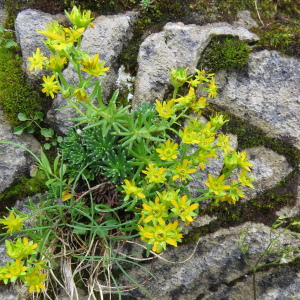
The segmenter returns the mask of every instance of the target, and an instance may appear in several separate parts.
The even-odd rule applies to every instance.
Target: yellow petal
[[[29,291],[31,294],[34,290],[34,285],[31,285],[29,289]]]
[[[168,238],[167,236],[166,241],[167,243],[175,247],[177,247],[177,241],[174,239]]]
[[[153,218],[153,216],[151,215],[147,217],[144,221],[146,223],[150,222]]]

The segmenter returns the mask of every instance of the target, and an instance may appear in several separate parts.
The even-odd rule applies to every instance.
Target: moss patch
[[[4,216],[2,215],[7,215],[7,212],[6,207],[12,207],[16,200],[19,200],[24,198],[28,196],[32,196],[36,194],[37,193],[42,193],[46,191],[46,187],[45,182],[47,180],[36,178],[38,177],[32,178],[22,177],[19,181],[19,182],[12,186],[4,190],[0,195],[0,217]]]
[[[8,121],[14,126],[20,126],[25,124],[18,120],[17,116],[20,112],[24,113],[28,116],[34,116],[37,111],[42,111],[42,103],[47,103],[47,100],[29,84],[26,81],[25,73],[21,67],[22,58],[16,58],[16,53],[8,50],[0,50],[0,104],[3,105],[5,114]]]
[[[247,63],[249,56],[249,48],[247,44],[242,41],[237,37],[227,36],[218,36],[213,38],[209,44],[206,48],[201,57],[198,68],[202,66],[212,71],[212,72],[216,72],[222,69],[226,69],[239,68],[243,66]]]
[[[294,171],[277,184],[274,188],[270,189],[253,199],[245,203],[238,202],[234,205],[231,205],[226,202],[214,204],[215,203],[210,204],[207,208],[199,212],[199,216],[206,215],[217,217],[217,220],[212,221],[211,223],[202,227],[194,229],[184,236],[183,243],[187,244],[195,242],[202,236],[215,232],[220,228],[227,228],[232,226],[236,226],[249,221],[265,224],[271,226],[277,218],[276,213],[279,209],[287,205],[293,207],[296,203],[297,193],[297,189],[299,182],[299,171]]]

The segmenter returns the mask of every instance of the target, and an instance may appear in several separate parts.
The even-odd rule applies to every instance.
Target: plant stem
[[[173,99],[176,99],[177,91],[178,91],[178,87],[175,87],[173,94]]]
[[[254,300],[256,300],[256,289],[255,274],[256,270],[253,270],[253,284],[254,296]]]

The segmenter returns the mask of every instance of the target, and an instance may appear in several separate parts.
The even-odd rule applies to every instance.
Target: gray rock
[[[235,28],[227,23],[216,23],[203,26],[191,25],[185,25],[182,23],[167,23],[164,27],[162,32],[151,35],[145,39],[140,48],[138,58],[138,64],[139,66],[136,79],[133,105],[139,105],[145,101],[155,101],[155,99],[162,100],[166,92],[170,86],[170,80],[168,72],[173,67],[189,67],[189,74],[194,74],[198,62],[201,54],[212,38],[217,35],[230,35],[237,36],[242,40],[246,42],[258,41],[258,36],[250,32],[246,29],[242,27]]]
[[[243,191],[246,197],[240,199],[244,202],[249,200],[262,193],[266,190],[272,188],[293,170],[289,164],[284,156],[280,155],[273,151],[262,146],[259,147],[251,148],[244,150],[249,158],[249,162],[254,165],[250,167],[251,171],[250,175],[256,178],[252,183],[255,189],[244,187]],[[237,171],[241,172],[240,168],[235,170],[230,177],[230,183],[233,179],[238,181]]]
[[[267,246],[269,241],[269,227],[261,224],[246,223],[246,224],[226,229],[221,229],[217,232],[200,238],[196,249],[193,256],[192,254],[197,244],[184,245],[180,245],[176,248],[172,247],[168,247],[167,251],[162,254],[162,259],[155,259],[151,270],[157,280],[151,280],[142,286],[151,294],[153,300],[163,299],[170,300],[192,300],[201,299],[200,295],[204,296],[209,295],[212,297],[203,299],[243,299],[231,297],[218,298],[219,294],[217,290],[222,283],[225,288],[229,291],[232,282],[243,277],[250,271],[250,267],[246,264],[238,247],[239,233],[249,227],[249,239],[250,245],[247,257],[252,264],[255,263],[259,256]],[[285,293],[286,286],[295,284],[296,279],[290,281],[286,276],[287,272],[278,272],[278,279],[274,281],[272,275],[263,279],[265,283],[260,285],[258,290],[259,294],[268,292],[274,289],[281,289],[281,294]],[[139,282],[143,282],[146,277],[145,271],[140,268],[135,267],[126,272]],[[145,295],[140,289],[125,293],[138,300],[145,299]],[[299,247],[298,240],[300,234],[297,234],[297,238],[293,240],[289,237],[285,237],[281,240],[281,244],[292,243],[294,248]],[[123,275],[120,279],[120,284],[124,285],[129,283]],[[142,265],[149,270],[151,266],[152,260],[148,263]],[[294,274],[300,271],[299,267],[289,274]],[[139,252],[135,245],[130,251]],[[251,282],[247,282],[244,287],[251,286]],[[245,299],[253,299],[251,294]],[[269,258],[272,262],[274,258]]]
[[[247,29],[249,29],[253,27],[258,27],[258,25],[256,21],[251,17],[250,11],[246,10],[242,10],[244,11],[239,11],[237,15],[238,21],[234,21],[233,24],[234,27],[243,27]]]
[[[221,71],[216,74],[216,83],[219,87],[219,91],[218,95],[215,99],[209,98],[209,102],[225,107],[234,114],[262,129],[271,137],[282,138],[286,139],[300,150],[300,61],[296,58],[282,56],[278,52],[265,50],[260,52],[250,54],[250,58],[247,65],[246,71],[233,70]]]
[[[42,41],[42,39],[46,40],[46,36],[39,33],[35,30],[44,30],[48,23],[54,21],[54,17],[50,14],[41,12],[33,9],[27,9],[18,13],[15,22],[16,40],[20,45],[22,53],[23,61],[23,66],[27,76],[27,78],[31,83],[36,85],[42,81],[42,76],[47,74],[50,75],[51,71],[44,68],[43,70],[37,69],[37,71],[29,71],[30,62],[27,57],[32,57],[32,53],[36,53],[37,46],[39,47],[44,56],[49,58],[51,53]]]
[[[29,175],[29,171],[30,165],[34,163],[35,161],[34,157],[26,151],[20,147],[8,144],[0,144],[0,192],[11,185],[16,180],[25,175]],[[5,141],[14,143],[19,144],[33,152],[36,156],[40,157],[40,143],[31,135],[24,133],[21,135],[15,135],[13,132],[13,128],[8,122],[5,118],[4,112],[0,109],[0,141]]]
[[[123,49],[127,45],[133,34],[133,26],[137,19],[138,14],[134,12],[127,12],[126,14],[122,14],[111,16],[101,16],[96,18],[93,22],[95,29],[89,27],[84,33],[81,45],[81,50],[86,51],[87,49],[89,55],[93,56],[98,53],[101,61],[106,61],[105,67],[109,65],[110,69],[107,73],[106,76],[102,77],[102,98],[104,102],[107,102],[109,97],[115,89],[115,83],[118,77],[118,69],[117,60]],[[60,132],[65,133],[69,127],[75,124],[67,119],[78,116],[74,109],[66,109],[58,111],[54,110],[68,105],[67,100],[63,98],[61,93],[58,93],[53,102],[52,108],[47,115],[47,122],[60,131]],[[63,74],[69,83],[78,82],[78,76],[75,70],[65,69]],[[91,88],[86,90],[89,94],[93,88]],[[83,78],[86,78],[86,74],[83,74]],[[92,81],[97,80],[96,76]],[[96,105],[97,100],[94,99]]]
[[[285,216],[290,218],[295,217],[299,217],[300,213],[300,185],[298,185],[297,192],[296,204],[294,207],[286,206],[284,207],[280,210],[276,212],[276,215],[279,216]]]

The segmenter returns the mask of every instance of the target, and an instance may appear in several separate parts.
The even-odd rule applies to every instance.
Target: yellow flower
[[[30,62],[30,66],[29,71],[32,71],[34,67],[35,68],[35,72],[36,71],[38,67],[42,70],[42,61],[43,61],[47,59],[47,57],[43,57],[43,53],[40,53],[40,49],[38,47],[35,54],[32,51],[33,57],[29,57],[28,59]]]
[[[17,214],[16,218],[15,215],[12,213],[11,212],[9,217],[4,217],[5,220],[1,220],[1,223],[7,226],[3,227],[8,229],[7,232],[11,234],[12,234],[17,230],[21,230],[21,228],[22,224],[25,219],[26,218],[20,218]]]
[[[66,190],[62,192],[62,201],[66,201],[70,199],[71,199],[71,191],[70,190]]]
[[[209,192],[213,192],[216,195],[221,195],[225,193],[224,190],[226,190],[230,189],[230,186],[225,185],[225,179],[224,181],[225,176],[223,175],[222,174],[219,178],[216,176],[213,178],[211,174],[209,174],[208,173],[209,181],[204,183],[209,187]]]
[[[144,190],[142,188],[138,188],[135,186],[135,182],[133,179],[132,183],[125,179],[124,181],[126,185],[122,185],[123,189],[124,187],[124,191],[122,191],[122,193],[126,193],[126,196],[124,200],[128,200],[131,195],[140,197],[141,198],[145,198],[145,195],[140,192]]]
[[[182,133],[182,130],[179,130],[179,136],[181,137],[182,143],[189,144],[194,143],[195,137],[196,139],[196,134],[193,130],[192,132],[188,127],[185,127],[184,131]]]
[[[160,147],[163,149],[156,149],[156,153],[157,151],[160,155],[161,160],[165,160],[170,161],[177,158],[177,153],[178,155],[179,151],[176,151],[178,144],[174,144],[174,142],[171,143],[170,139],[168,139],[165,145],[161,144]]]
[[[166,205],[167,208],[172,205],[171,200],[176,200],[180,191],[179,189],[175,191],[174,189],[169,189],[168,191],[164,190],[162,193],[158,192],[157,193],[159,196],[162,203]]]
[[[141,206],[143,206],[143,210],[142,212],[145,216],[146,217],[144,220],[145,223],[149,223],[151,220],[153,223],[153,224],[157,223],[157,222],[161,224],[165,222],[164,221],[163,218],[167,218],[169,216],[165,213],[166,207],[163,203],[159,203],[160,200],[158,196],[156,196],[154,204],[152,201],[147,202],[150,204],[145,203]]]
[[[242,152],[240,155],[238,162],[238,166],[244,168],[249,171],[251,171],[249,167],[249,166],[253,166],[253,164],[247,161],[250,158],[246,157],[246,152]]]
[[[105,63],[105,61],[103,61],[99,63],[99,54],[96,54],[93,59],[88,55],[83,56],[81,60],[82,61],[78,61],[84,66],[81,69],[91,75],[93,75],[99,77],[99,75],[105,75],[104,71],[105,72],[107,71],[111,68],[109,67],[102,68]]]
[[[43,76],[44,83],[41,85],[45,88],[41,90],[43,91],[41,92],[46,93],[47,96],[51,95],[52,99],[54,98],[54,94],[52,93],[57,93],[57,91],[61,89],[58,85],[55,85],[59,82],[58,81],[54,81],[55,77],[55,75],[52,75],[51,78],[48,76]]]
[[[218,146],[223,150],[226,155],[228,154],[228,150],[232,151],[235,150],[231,147],[230,146],[231,143],[228,140],[229,137],[227,135],[219,134],[219,142],[215,144]]]
[[[209,152],[205,150],[201,149],[197,155],[193,160],[194,165],[195,164],[199,164],[199,165],[202,171],[203,169],[204,171],[205,167],[204,163],[211,163],[206,159],[213,157],[214,155],[214,153],[213,152]]]
[[[193,103],[192,102],[191,108],[196,112],[201,110],[199,109],[202,109],[206,107],[207,103],[207,99],[204,97],[199,97],[198,101]],[[197,116],[199,116],[201,112],[199,112]]]
[[[207,122],[206,126],[203,126],[200,131],[200,136],[202,137],[203,133],[205,137],[207,139],[215,136],[216,133],[214,132],[214,128],[212,127],[210,122]]]
[[[141,240],[142,240],[147,243],[148,243],[149,239],[150,238],[145,237],[145,234],[150,233],[151,235],[151,230],[149,226],[146,224],[145,223],[143,228],[141,225],[138,225],[139,231],[140,229],[139,235],[141,236]]]
[[[199,79],[195,79],[195,80],[186,81],[189,83],[189,86],[196,87],[197,87],[198,83],[199,85],[200,83]]]
[[[150,162],[149,164],[149,168],[147,168],[147,171],[143,170],[142,172],[145,174],[147,174],[146,179],[147,177],[150,183],[152,182],[157,183],[162,183],[166,180],[165,175],[166,177],[165,168],[162,167],[160,168],[156,166],[154,168],[153,166]]]
[[[28,240],[26,237],[23,239],[24,251],[22,256],[26,258],[27,257],[30,255],[36,254],[36,251],[33,249],[37,248],[38,244],[37,243],[33,244],[33,241],[28,242]]]
[[[194,102],[195,98],[194,88],[190,87],[189,93],[186,96],[182,97],[179,98],[175,100],[175,102],[179,102],[179,104],[185,106],[189,106]]]
[[[223,119],[224,116],[222,115],[216,114],[215,117],[210,116],[210,121],[213,128],[214,126],[215,130],[218,130],[223,125],[230,120],[228,119]]]
[[[86,28],[90,25],[93,29],[94,27],[94,26],[91,22],[94,18],[90,18],[91,12],[90,10],[86,11],[85,9],[81,15],[80,8],[81,7],[77,8],[75,5],[69,15],[67,11],[65,11],[65,12],[68,17],[73,24],[77,26],[76,27],[80,28],[82,27]]]
[[[62,50],[66,48],[72,47],[73,45],[82,34],[85,29],[84,27],[82,28],[76,29],[76,30],[68,28],[63,28],[56,23],[55,22],[51,24],[50,24],[46,30],[42,31],[36,31],[38,32],[45,35],[50,38],[51,38],[50,42],[51,42],[53,48],[57,50]]]
[[[8,272],[8,273],[5,274],[5,277],[11,280],[11,282],[14,282],[19,276],[26,275],[26,272],[25,272],[27,268],[26,266],[22,266],[24,265],[24,261],[21,262],[22,257],[18,259],[15,260],[17,261],[14,261],[8,266],[6,268]]]
[[[174,87],[178,89],[180,87],[191,77],[193,75],[187,76],[188,72],[188,68],[185,69],[183,68],[180,69],[179,66],[176,71],[172,66],[171,71],[172,72],[171,74],[169,70],[168,72],[169,72],[171,82]]]
[[[52,70],[58,72],[60,72],[61,71],[63,67],[66,62],[66,57],[60,58],[59,55],[57,56],[50,56],[49,61],[48,67]]]
[[[152,250],[155,252],[159,253],[164,249],[165,251],[166,247],[166,243],[175,246],[173,247],[177,247],[177,242],[175,238],[173,237],[176,236],[176,235],[177,230],[179,232],[181,228],[174,228],[174,224],[170,222],[167,226],[164,221],[160,226],[154,224],[154,227],[150,227],[151,232],[148,232],[144,233],[144,237],[149,239],[147,244],[154,244]],[[140,230],[142,229],[139,226]]]
[[[21,239],[18,239],[16,243],[15,244],[11,241],[5,240],[6,247],[7,251],[6,254],[10,257],[14,259],[22,258],[24,256],[23,254],[25,250],[24,247],[23,242],[22,244]]]
[[[192,216],[193,217],[197,215],[192,211],[194,210],[200,205],[197,203],[190,205],[191,204],[191,200],[188,200],[187,202],[187,195],[184,195],[181,199],[179,203],[177,201],[173,200],[171,200],[172,203],[174,207],[172,210],[175,214],[175,215],[180,217],[185,223],[186,226],[188,226],[193,220]]]
[[[189,174],[196,172],[196,169],[190,169],[191,165],[191,161],[190,161],[186,159],[186,160],[183,161],[183,163],[178,162],[175,170],[171,171],[175,174],[173,177],[173,181],[174,181],[179,178],[180,178],[180,181],[186,181],[186,178],[190,179],[192,178]]]
[[[78,88],[80,89],[76,89],[73,93],[73,95],[77,97],[79,102],[80,101],[81,101],[83,98],[85,103],[89,102],[89,98],[86,91],[85,92],[84,88]]]
[[[207,151],[212,151],[213,149],[214,140],[214,136],[210,137],[211,138],[206,138],[204,134],[203,134],[197,138],[197,139],[193,141],[198,144],[199,148],[200,148]]]
[[[211,82],[210,82],[208,90],[207,88],[206,91],[210,92],[208,96],[209,97],[215,98],[217,96],[217,92],[218,86],[215,85],[215,79],[213,78],[211,78]]]
[[[40,289],[44,290],[45,288],[45,287],[42,282],[46,280],[46,274],[40,274],[39,271],[33,269],[32,271],[25,276],[25,280],[29,281],[23,286],[30,286],[29,288],[29,292],[31,293],[35,290],[38,292],[36,293],[40,293]]]
[[[169,103],[163,102],[163,104],[157,100],[156,101],[156,109],[159,115],[162,117],[167,119],[171,117],[175,112],[176,111],[175,108],[172,107],[174,102],[174,99],[173,99],[168,102]]]
[[[251,182],[255,180],[255,178],[253,177],[248,176],[247,173],[246,169],[244,168],[243,167],[241,174],[239,174],[239,180],[242,184],[243,186],[245,185],[250,187],[254,189],[254,187]]]

